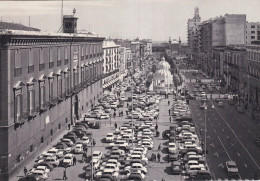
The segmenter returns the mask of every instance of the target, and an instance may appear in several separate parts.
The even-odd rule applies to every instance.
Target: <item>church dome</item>
[[[162,57],[160,62],[158,63],[157,68],[158,69],[164,69],[169,70],[170,68],[170,64],[167,62],[166,62],[164,57]]]
[[[164,80],[166,82],[171,82],[172,80],[172,75],[170,71],[166,69],[160,69],[156,71],[154,76],[154,80]]]

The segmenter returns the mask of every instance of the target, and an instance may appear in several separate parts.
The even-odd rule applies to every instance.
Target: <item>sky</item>
[[[182,42],[187,42],[187,19],[194,17],[194,8],[198,7],[202,21],[222,15],[229,14],[247,14],[247,22],[260,22],[260,0],[72,0],[74,1],[63,0],[63,15],[71,15],[75,7],[78,20],[78,30],[89,30],[98,34],[103,37],[130,39],[138,38],[141,39],[149,38],[155,41],[168,41],[170,36],[173,40],[181,38]],[[16,1],[0,0],[0,16],[2,21],[20,23],[29,26],[29,16],[31,27],[35,27],[47,32],[57,32],[61,26],[61,7],[62,1],[46,0],[38,1],[34,0],[28,1]]]

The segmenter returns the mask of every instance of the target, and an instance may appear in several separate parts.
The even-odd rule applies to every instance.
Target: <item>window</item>
[[[58,50],[57,55],[58,53],[57,58],[58,58],[57,61],[57,67],[61,66],[62,63],[61,58],[61,47],[58,47],[57,52]]]
[[[16,89],[15,92],[14,109],[15,107],[14,114],[15,122],[17,122],[22,119],[21,118],[23,111],[23,100],[22,93],[22,89],[20,88],[21,89]]]
[[[40,54],[39,59],[39,71],[41,71],[45,69],[44,58],[43,56],[44,52],[42,47],[39,51],[39,56]]]
[[[57,93],[58,97],[62,97],[62,82],[61,75],[57,75]]]
[[[39,85],[40,83],[40,98],[39,102],[40,108],[44,108],[45,107],[46,99],[45,81],[40,81]]]
[[[15,65],[14,76],[16,77],[20,76],[22,74],[21,61],[20,52],[21,51],[17,50],[15,51],[14,52],[14,67]]]
[[[28,72],[29,74],[34,72],[34,66],[33,61],[34,63],[33,57],[33,53],[31,49],[29,51],[28,66]]]
[[[69,48],[65,47],[64,52],[65,56],[64,54],[65,58],[64,61],[64,65],[67,65],[68,63],[68,49]]]
[[[69,74],[67,73],[64,74],[65,82],[65,94],[68,95],[70,90],[70,85]]]
[[[251,25],[251,28],[255,28],[255,25]]]
[[[256,31],[251,31],[251,34],[254,34],[255,32]]]
[[[50,69],[54,67],[53,53],[53,49],[51,47],[50,49],[49,52],[50,50],[49,55],[49,67]]]
[[[49,101],[52,101],[54,96],[53,91],[53,77],[51,78],[49,78]]]
[[[251,36],[251,39],[255,39],[255,36]]]
[[[28,85],[28,111],[30,115],[34,113],[35,109],[35,94],[34,85]]]
[[[82,61],[85,59],[84,54],[85,56],[84,49],[85,51],[85,46],[83,44],[81,47],[81,61]]]

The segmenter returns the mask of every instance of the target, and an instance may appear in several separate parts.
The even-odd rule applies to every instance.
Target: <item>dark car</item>
[[[39,178],[32,175],[29,175],[25,177],[19,179],[18,181],[44,181],[44,179],[43,178]]]
[[[170,162],[175,161],[177,161],[179,157],[179,154],[177,153],[169,153],[169,160]]]
[[[172,170],[173,174],[181,174],[182,171],[181,164],[179,161],[175,161],[171,163]]]
[[[96,121],[92,128],[95,129],[100,129],[101,127],[101,123],[98,121],[97,123]]]
[[[195,175],[192,175],[191,178],[195,180],[211,180],[212,177],[211,176],[210,172],[207,170],[198,170]]]
[[[63,138],[70,139],[74,144],[76,141],[77,137],[73,135],[64,135]]]
[[[87,130],[89,127],[87,124],[88,123],[80,122],[78,122],[74,124],[77,126],[78,125],[84,126]]]
[[[143,180],[140,174],[130,174],[130,177],[129,175],[128,180],[141,181]]]
[[[85,137],[85,133],[80,130],[76,130],[78,129],[72,131],[77,135],[78,138],[82,138],[84,135]]]
[[[110,174],[104,174],[100,177],[99,181],[114,181],[114,179],[112,175]]]

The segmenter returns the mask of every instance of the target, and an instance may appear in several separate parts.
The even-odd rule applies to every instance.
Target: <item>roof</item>
[[[14,23],[4,22],[0,22],[0,29],[3,30],[9,29],[10,30],[16,30],[31,31],[40,31],[40,29],[29,27],[25,26],[21,24]]]
[[[112,41],[107,40],[103,41],[103,48],[110,48],[115,47],[119,47],[121,46],[114,43],[116,42]]]

